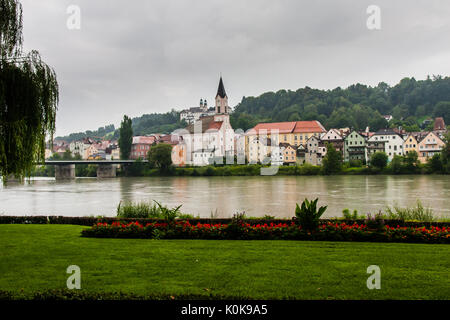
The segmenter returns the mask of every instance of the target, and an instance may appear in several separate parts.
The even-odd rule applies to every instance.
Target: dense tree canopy
[[[374,167],[376,167],[380,169],[384,169],[387,165],[388,161],[388,157],[386,153],[384,152],[376,152],[371,156],[370,161],[370,165]]]
[[[268,92],[256,97],[244,97],[236,107],[231,119],[233,127],[247,130],[259,122],[309,120],[319,120],[327,128],[338,127],[349,127],[359,130],[364,130],[368,125],[373,132],[381,128],[402,126],[411,131],[417,131],[425,118],[430,117],[444,117],[445,122],[450,124],[450,77],[436,76],[425,80],[417,81],[413,78],[405,78],[396,85],[392,87],[383,82],[374,87],[358,84],[353,85],[345,89],[321,90],[307,87],[293,91],[280,90],[276,92]],[[388,123],[381,115],[391,115],[395,118]]]
[[[71,134],[67,136],[56,137],[55,140],[63,140],[69,143],[73,141],[81,140],[85,138],[94,138],[101,139],[110,137],[113,138],[115,132],[115,128],[114,124],[110,124],[103,127],[99,127],[98,129],[94,131],[88,130],[84,132],[74,133]]]
[[[27,54],[22,52],[22,6],[18,0],[0,0],[0,172],[6,183],[8,176],[13,175],[21,180],[24,176],[31,174],[34,163],[44,161],[46,141],[47,136],[52,137],[55,129],[55,119],[59,95],[58,90],[58,85],[55,72],[41,60],[39,53],[35,50]]]
[[[172,146],[169,144],[164,143],[160,143],[151,147],[148,153],[148,157],[149,163],[152,167],[154,167],[158,168],[163,171],[168,169],[172,164],[172,157],[171,159],[172,151]]]

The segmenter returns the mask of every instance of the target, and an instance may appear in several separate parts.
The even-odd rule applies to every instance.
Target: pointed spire
[[[225,90],[223,83],[222,77],[220,77],[220,79],[217,93],[216,97],[219,96],[222,98],[226,97],[227,96]]]

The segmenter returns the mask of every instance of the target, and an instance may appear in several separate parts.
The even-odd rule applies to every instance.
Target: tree
[[[434,157],[429,158],[427,162],[427,166],[430,171],[431,172],[435,173],[439,173],[443,171],[443,167],[440,154],[437,153],[432,156]]]
[[[370,161],[370,165],[377,168],[382,169],[383,169],[387,166],[388,158],[387,154],[384,152],[376,152],[371,156]]]
[[[408,152],[404,158],[403,159],[406,169],[410,172],[414,172],[420,166],[420,162],[418,159],[418,154],[415,150]]]
[[[167,170],[172,164],[172,146],[169,144],[163,143],[161,143],[151,147],[148,153],[148,159],[151,166],[156,167],[163,171]]]
[[[125,114],[122,123],[121,121],[121,126],[119,130],[120,134],[118,143],[119,143],[120,152],[120,156],[122,160],[126,160],[129,159],[131,152],[132,143],[133,137],[132,120],[126,115]]]
[[[445,137],[446,144],[445,145],[441,151],[441,159],[443,170],[443,172],[450,173],[450,133],[447,133],[447,135]]]
[[[445,122],[448,123],[450,123],[450,101],[441,101],[435,105],[433,112],[433,116],[436,117],[443,117]]]
[[[334,146],[330,143],[327,143],[327,152],[324,158],[322,163],[323,167],[323,172],[326,174],[331,174],[340,172],[342,167],[342,157],[341,153],[336,150]]]
[[[22,6],[18,0],[0,0],[0,173],[3,177],[3,183],[7,182],[8,176],[13,175],[20,180],[30,175],[36,163],[42,163],[45,158],[46,139],[48,136],[53,140],[55,125],[56,112],[59,99],[59,91],[55,71],[41,60],[40,54],[36,50],[24,55],[22,51],[23,40],[22,33]]]
[[[401,173],[402,167],[403,157],[398,155],[395,155],[392,160],[390,164],[390,167],[392,171],[392,173],[397,174]]]

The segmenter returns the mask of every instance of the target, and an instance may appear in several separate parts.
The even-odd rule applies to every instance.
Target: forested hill
[[[132,119],[133,135],[144,135],[154,133],[164,133],[168,134],[174,131],[175,129],[184,127],[188,124],[179,121],[179,112],[173,110],[166,113],[159,113],[145,114],[140,117],[136,117]],[[99,138],[118,139],[119,135],[119,128],[115,128],[113,124],[108,126],[102,127],[94,131],[88,131],[69,134],[71,135],[57,137],[56,140],[63,140],[70,142],[88,137]]]
[[[417,131],[424,118],[442,116],[447,124],[450,124],[450,78],[438,76],[417,81],[413,78],[405,78],[392,88],[384,82],[375,87],[358,84],[353,85],[345,89],[338,88],[331,90],[320,90],[307,87],[293,91],[280,90],[276,92],[268,92],[256,97],[244,97],[236,107],[232,117],[232,124],[234,128],[241,128],[245,130],[252,127],[259,122],[309,120],[318,120],[327,128],[336,128],[349,127],[362,130],[369,126],[371,131],[388,126],[401,126],[409,131]],[[381,115],[393,115],[394,119],[388,124]]]
[[[424,118],[444,117],[446,124],[450,124],[450,77],[438,76],[417,81],[413,78],[405,78],[392,88],[384,82],[375,87],[358,84],[353,85],[345,89],[321,90],[307,87],[293,91],[280,90],[276,92],[268,92],[256,97],[244,97],[240,103],[235,107],[231,119],[233,128],[246,130],[261,122],[307,120],[318,120],[327,128],[337,128],[350,127],[363,131],[368,125],[372,131],[387,127],[396,127],[401,126],[408,131],[419,131]],[[187,124],[179,122],[179,111],[172,110],[166,113],[159,113],[147,114],[132,119],[134,135],[142,135],[154,133],[169,133],[178,128],[183,128]],[[65,137],[57,137],[70,142],[87,137],[99,137],[118,138],[119,130],[113,124],[94,131],[75,133]],[[395,118],[388,123],[381,115],[391,115]]]

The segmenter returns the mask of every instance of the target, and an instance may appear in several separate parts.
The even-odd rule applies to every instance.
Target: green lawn
[[[175,296],[182,294],[220,295],[257,298],[336,299],[450,299],[450,245],[371,243],[285,241],[235,241],[110,239],[80,238],[80,232],[84,227],[68,225],[0,225],[0,290],[19,292],[22,288],[26,293],[38,290],[66,288],[66,268],[70,265],[80,265],[82,276],[81,281],[82,291],[100,292],[113,291],[131,292],[138,294],[170,294]],[[366,286],[367,275],[366,270],[369,265],[378,265],[381,269],[381,290],[369,290]]]

